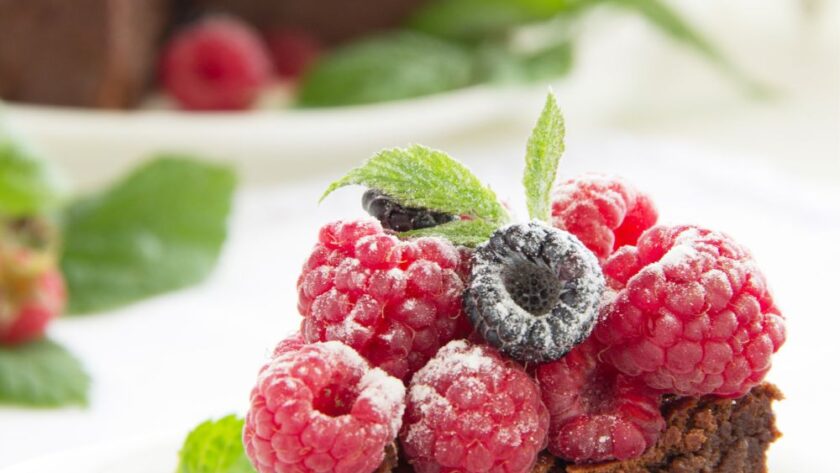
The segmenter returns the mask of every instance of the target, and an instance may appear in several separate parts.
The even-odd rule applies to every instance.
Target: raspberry
[[[450,342],[422,369],[416,373],[410,385],[404,428],[400,435],[405,454],[417,473],[475,472],[488,472],[521,473],[530,472],[536,461],[538,453],[545,447],[548,428],[548,413],[541,400],[538,386],[520,367],[502,358],[490,347],[470,344],[461,340]]]
[[[42,222],[31,221],[27,219],[10,222],[0,222],[0,344],[19,344],[43,337],[49,322],[61,314],[66,302],[66,294],[64,282],[50,244],[50,236],[41,234],[41,232],[51,233],[51,229],[40,228]]]
[[[302,330],[306,342],[337,340],[350,345],[374,365],[405,381],[432,357],[442,345],[453,339],[466,337],[470,330],[468,321],[462,312],[461,303],[464,285],[463,256],[450,242],[437,238],[424,238],[402,241],[384,231],[378,222],[370,220],[331,223],[321,228],[318,243],[309,258],[298,281],[299,311],[303,315]]]
[[[557,187],[553,196],[552,209],[552,223],[555,227],[566,230],[578,237],[584,244],[602,260],[608,257],[616,249],[622,246],[635,244],[642,232],[656,223],[658,215],[649,197],[635,189],[619,178],[591,174],[564,181]]]
[[[271,66],[268,52],[255,31],[242,21],[229,17],[220,17],[207,18],[176,33],[166,46],[161,59],[161,77],[165,88],[179,103],[183,108],[193,110],[239,110],[249,108],[270,78]]]
[[[599,362],[597,358],[599,347],[593,339],[589,339],[558,361],[537,367],[536,377],[551,418],[548,449],[551,453],[566,460],[578,463],[598,462],[616,459],[623,460],[639,456],[649,447],[654,444],[665,425],[660,409],[658,393],[637,380],[620,374],[614,368]]]
[[[384,228],[401,232],[437,226],[454,220],[454,216],[421,208],[411,208],[400,205],[394,199],[378,190],[370,189],[363,194],[362,203],[364,210],[381,222]]]
[[[474,254],[469,284],[464,299],[465,308],[473,324],[486,341],[517,360],[532,362],[555,361],[589,336],[598,315],[598,308],[605,284],[597,259],[572,234],[534,222],[527,224],[515,224],[497,230],[488,242],[478,247]]]
[[[272,353],[272,358],[278,357],[285,353],[299,350],[307,344],[302,335],[299,331],[291,336],[281,341],[275,348]]]
[[[699,396],[709,394],[738,398],[760,382],[770,368],[771,357],[785,341],[784,321],[774,303],[763,276],[748,251],[724,234],[692,226],[657,226],[645,232],[640,238],[636,247],[624,247],[605,262],[604,269],[613,286],[619,288],[614,300],[603,308],[603,320],[595,330],[595,335],[606,347],[602,357],[624,374],[641,377],[650,387],[684,396]]]
[[[304,31],[295,29],[278,29],[270,32],[265,39],[272,58],[275,72],[282,78],[296,79],[302,75],[321,53],[322,46],[316,37]]]
[[[372,369],[354,350],[338,342],[326,342],[303,346],[296,350],[290,349],[279,354],[262,370],[251,395],[251,406],[246,418],[243,441],[251,462],[260,473],[288,472],[315,473],[371,473],[383,462],[386,446],[393,442],[400,427],[404,408],[405,389],[401,382],[376,368]]]

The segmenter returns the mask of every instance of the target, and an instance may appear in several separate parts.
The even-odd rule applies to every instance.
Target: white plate
[[[427,97],[372,105],[317,109],[264,109],[235,113],[199,113],[165,109],[145,109],[130,111],[109,111],[7,104],[8,119],[14,128],[39,146],[47,156],[72,173],[73,182],[85,185],[104,181],[139,159],[160,151],[176,151],[198,154],[211,159],[236,162],[249,178],[285,177],[299,167],[310,173],[323,164],[337,161],[358,162],[362,154],[397,144],[427,141],[430,137],[451,135],[502,119],[531,96],[539,100],[546,88],[504,88],[478,86]]]

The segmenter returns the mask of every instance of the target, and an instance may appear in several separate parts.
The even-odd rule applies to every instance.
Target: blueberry
[[[404,207],[391,197],[375,189],[368,189],[362,197],[362,205],[366,212],[381,222],[384,228],[400,232],[437,226],[454,220],[454,216],[421,208]]]
[[[521,361],[541,363],[557,360],[589,336],[597,320],[599,305],[605,286],[605,281],[597,259],[573,234],[535,222],[507,226],[496,231],[490,240],[476,249],[472,258],[470,281],[464,297],[466,311],[473,324],[486,341],[511,357]]]

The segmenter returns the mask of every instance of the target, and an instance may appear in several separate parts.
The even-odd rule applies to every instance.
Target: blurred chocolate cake
[[[296,28],[314,35],[329,45],[370,32],[396,26],[425,0],[82,0],[0,0],[0,98],[10,101],[67,106],[109,108],[128,108],[136,105],[151,87],[160,46],[173,25],[209,13],[225,13],[239,16],[263,31],[270,31],[275,28]]]
[[[135,105],[148,88],[157,53],[157,47],[170,16],[169,0],[0,0],[0,98],[5,100],[54,105],[111,108],[122,108]]]

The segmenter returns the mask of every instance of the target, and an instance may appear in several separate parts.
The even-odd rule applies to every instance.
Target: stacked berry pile
[[[281,343],[259,375],[244,433],[247,453],[259,472],[370,473],[382,466],[386,451],[398,443],[404,465],[418,472],[531,473],[544,449],[568,463],[583,464],[637,458],[656,443],[666,425],[662,412],[663,397],[741,397],[762,381],[785,338],[784,323],[750,254],[726,235],[698,227],[656,225],[657,214],[650,198],[619,179],[591,175],[565,181],[551,191],[563,145],[562,118],[551,96],[527,148],[525,184],[531,223],[510,223],[506,208],[466,168],[442,153],[420,147],[384,151],[331,186],[327,193],[352,183],[369,186],[362,204],[378,220],[351,220],[325,225],[298,281],[301,332]],[[424,188],[411,187],[407,182],[424,182]]]

